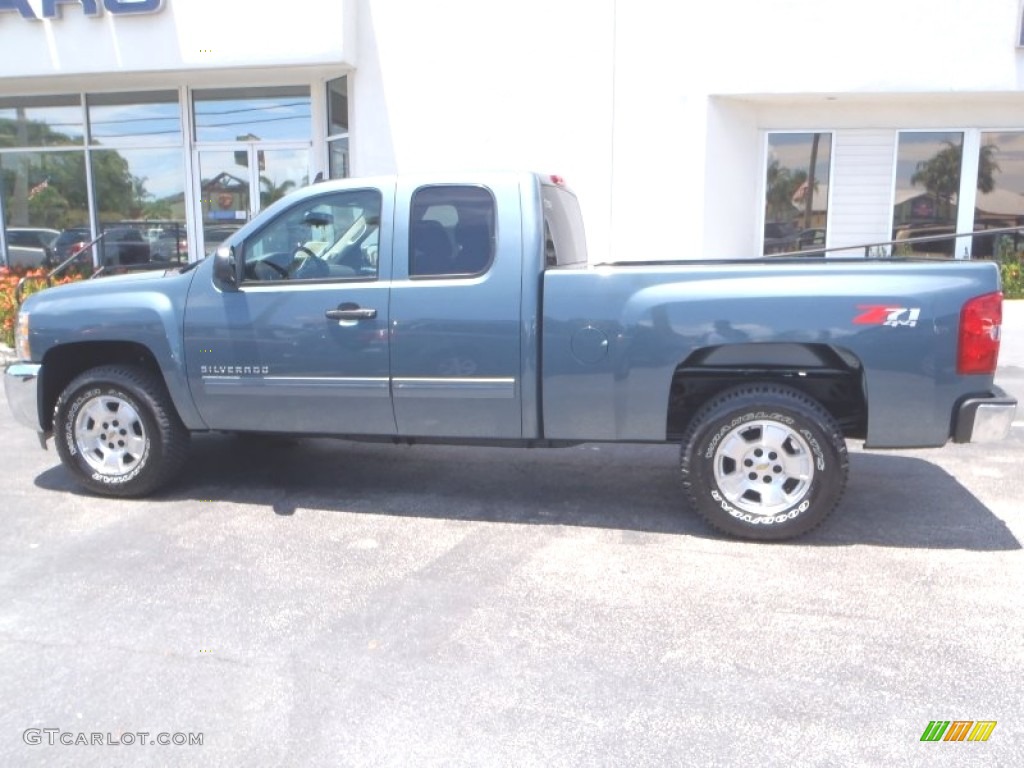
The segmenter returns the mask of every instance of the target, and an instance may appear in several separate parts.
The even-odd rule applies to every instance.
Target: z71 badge
[[[857,305],[862,312],[852,320],[854,324],[865,325],[880,325],[892,327],[916,327],[921,312],[921,308],[901,307],[893,307],[885,305]]]

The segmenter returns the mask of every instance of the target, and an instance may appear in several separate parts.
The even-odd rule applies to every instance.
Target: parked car
[[[34,262],[27,266],[48,266],[54,261],[54,242],[60,234],[58,230],[45,228],[10,227],[6,231],[7,245],[12,248],[17,247],[21,253],[27,253]],[[26,251],[22,249],[42,250],[42,256],[38,257],[31,251]],[[15,265],[16,261],[12,252],[11,265]]]
[[[799,232],[793,225],[785,222],[766,222],[764,232],[764,254],[770,254],[797,250],[799,239]]]
[[[894,235],[894,241],[914,240],[918,238],[937,238],[923,242],[903,243],[897,243],[895,248],[911,252],[915,256],[945,257],[953,258],[956,247],[956,238],[951,237],[947,239],[939,236],[946,235],[952,235],[956,233],[956,227],[952,225],[920,225],[908,224],[897,229]]]
[[[98,245],[100,250],[100,264],[106,266],[143,264],[149,261],[151,252],[150,245],[139,230],[126,227],[107,229]]]
[[[54,259],[59,264],[81,250],[86,244],[92,240],[92,235],[90,229],[85,227],[72,227],[62,231],[54,242],[53,247],[55,253]]]
[[[150,248],[150,259],[154,261],[175,261],[187,259],[188,247],[184,227],[169,229],[151,229],[146,235]]]
[[[826,242],[826,230],[823,228],[810,228],[800,231],[798,238],[797,249],[801,252],[801,256],[814,257],[825,257],[824,249]]]
[[[238,230],[239,226],[231,225],[215,225],[205,227],[203,232],[205,249],[207,254],[212,253],[218,246],[232,235]]]

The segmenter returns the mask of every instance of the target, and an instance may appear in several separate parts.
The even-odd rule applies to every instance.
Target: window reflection
[[[309,183],[309,151],[305,149],[298,150],[278,149],[269,149],[260,151],[263,161],[260,168],[259,180],[261,209]]]
[[[0,148],[15,147],[41,147],[79,145],[83,143],[84,130],[80,96],[48,96],[44,97],[26,97],[0,98]]]
[[[96,145],[139,146],[144,145],[181,144],[183,138],[177,93],[173,91],[160,92],[88,95],[87,100],[91,144]]]
[[[956,232],[958,195],[960,188],[963,134],[959,132],[905,132],[900,134],[897,153],[896,180],[893,219],[893,241],[900,241],[921,237],[933,237]],[[898,255],[911,255],[954,256],[955,238],[942,239],[911,244],[897,244],[894,251]]]
[[[1024,225],[1024,132],[982,132],[981,137],[974,226],[975,231]],[[973,258],[1010,257],[1024,251],[1024,240],[1019,233],[994,236],[977,236],[973,239],[972,254]]]
[[[99,212],[100,230],[104,235],[99,245],[100,263],[110,265],[139,264],[151,261],[174,262],[187,260],[187,241],[185,233],[184,178],[182,152],[176,148],[152,149],[97,150],[90,153],[96,205]]]
[[[283,86],[281,87],[199,90],[194,93],[194,112],[196,137],[198,141],[309,140],[312,128],[309,87]]]
[[[328,136],[348,133],[348,110],[347,77],[342,77],[327,82],[327,89]]]
[[[820,252],[825,247],[828,218],[828,192],[832,137],[830,133],[772,133],[768,138],[763,251],[764,255],[792,251]]]
[[[331,179],[342,178],[349,176],[349,158],[348,137],[331,141],[328,143],[329,153],[329,175]]]
[[[229,150],[202,150],[199,155],[201,186],[200,206],[202,213],[204,248],[207,254],[248,220],[250,209],[250,178],[249,151],[236,152]]]
[[[0,166],[3,170],[4,198],[8,223],[19,226],[29,225],[59,227],[69,222],[80,223],[87,221],[88,202],[86,192],[84,152],[32,152],[0,155]]]

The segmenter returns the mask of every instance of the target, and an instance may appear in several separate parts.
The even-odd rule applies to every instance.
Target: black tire
[[[713,527],[730,535],[753,540],[780,540],[802,535],[818,526],[838,504],[845,489],[849,463],[845,442],[838,424],[818,402],[791,387],[772,384],[748,384],[730,389],[713,398],[695,416],[682,439],[681,470],[686,497],[690,505]]]
[[[132,366],[112,365],[94,368],[79,375],[63,390],[55,405],[53,422],[56,447],[62,462],[80,484],[98,494],[122,497],[142,496],[151,493],[171,480],[181,469],[187,457],[190,434],[179,419],[162,380],[146,370]]]

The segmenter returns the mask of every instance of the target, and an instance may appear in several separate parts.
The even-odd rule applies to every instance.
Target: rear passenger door
[[[474,438],[521,438],[521,325],[522,257],[517,183],[510,180],[505,187],[455,183],[399,186],[396,205],[393,280],[391,290],[391,365],[393,405],[399,435]],[[497,205],[499,199],[515,204]]]

